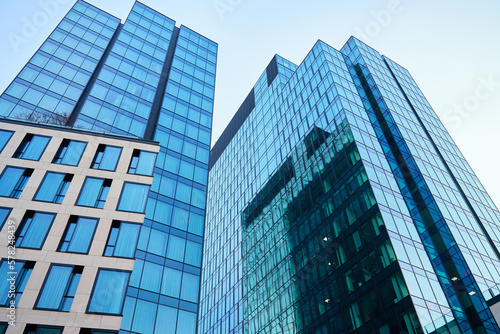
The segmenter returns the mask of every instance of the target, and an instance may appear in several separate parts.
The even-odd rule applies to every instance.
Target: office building
[[[276,54],[210,152],[210,169],[198,333],[499,333],[500,311],[500,214],[407,70],[355,38],[350,38],[340,52],[319,40],[298,67]]]
[[[0,97],[0,117],[69,126],[78,129],[159,142],[159,150],[156,158],[141,155],[142,150],[133,151],[134,169],[151,168],[153,177],[144,212],[144,219],[139,232],[130,230],[130,234],[138,234],[137,246],[133,253],[133,267],[119,312],[121,322],[117,328],[116,316],[108,329],[120,329],[120,333],[196,333],[207,183],[217,51],[217,44],[184,26],[177,27],[174,21],[139,2],[135,2],[126,21],[121,24],[119,19],[83,1],[78,1]],[[69,312],[73,317],[60,327],[68,333],[80,325],[79,316],[66,307],[58,312]],[[25,323],[44,325],[51,324],[52,311],[42,318],[26,319]],[[45,277],[33,277],[39,271],[36,262],[27,284]],[[126,172],[116,174],[117,179],[129,180]],[[81,304],[78,310],[86,314],[92,314],[92,307],[83,311]],[[118,262],[123,260],[112,252],[111,256]],[[81,279],[78,286],[92,284]],[[86,265],[80,265],[83,272],[86,276]],[[33,333],[31,327],[26,327],[26,333]],[[8,131],[10,123],[2,123]]]
[[[153,180],[153,165],[148,162],[155,159],[160,147],[155,143],[141,139],[27,122],[1,119],[0,168],[1,223],[2,229],[1,247],[5,250],[0,265],[2,280],[0,286],[1,304],[8,311],[1,320],[1,333],[9,326],[9,332],[39,333],[79,333],[92,330],[107,330],[103,333],[115,333],[120,327],[125,293],[134,264],[134,255],[144,215],[148,192]],[[16,277],[12,281],[6,280],[12,276]]]

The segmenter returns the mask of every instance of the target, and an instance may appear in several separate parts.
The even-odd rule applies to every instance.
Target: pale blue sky
[[[500,3],[496,0],[465,1],[461,0],[393,0],[389,1],[369,0],[342,1],[338,0],[287,1],[241,0],[142,0],[145,4],[217,42],[219,47],[213,131],[213,143],[218,138],[237,109],[276,52],[298,65],[319,38],[339,50],[351,35],[356,36],[409,70],[497,205],[500,205],[500,183],[498,143],[500,143],[500,64],[499,21]],[[14,1],[0,0],[0,93],[4,90],[73,4],[75,0],[34,0]],[[134,0],[89,0],[90,3],[124,20],[133,4]],[[30,32],[25,29],[31,24],[35,28]]]

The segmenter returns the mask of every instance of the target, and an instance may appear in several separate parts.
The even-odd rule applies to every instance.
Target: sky
[[[178,26],[184,25],[219,43],[213,126],[212,145],[216,141],[273,56],[278,54],[298,65],[319,38],[337,49],[341,48],[352,34],[409,70],[495,203],[500,207],[500,157],[498,145],[500,141],[500,43],[498,43],[500,30],[500,2],[496,0],[465,1],[461,0],[353,0],[349,1],[331,0],[312,0],[308,1],[288,0],[141,0],[147,5],[176,21]],[[0,0],[0,93],[6,88],[75,2],[74,0],[32,0],[16,1]],[[135,0],[87,0],[92,4],[125,21]]]

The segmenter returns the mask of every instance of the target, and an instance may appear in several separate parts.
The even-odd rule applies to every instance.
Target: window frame
[[[128,259],[134,259],[135,257],[135,250],[133,255],[130,257],[123,256],[119,256],[114,254],[116,249],[116,244],[118,241],[121,232],[121,228],[122,224],[126,224],[137,225],[139,228],[139,234],[138,234],[135,242],[134,249],[137,250],[137,246],[139,241],[140,228],[143,224],[133,222],[117,220],[113,220],[110,228],[109,231],[105,246],[102,255],[104,257],[110,257]],[[110,246],[108,247],[113,247],[113,254],[111,255],[105,255],[111,235],[113,227],[118,229],[115,244],[114,246]]]
[[[59,329],[61,334],[63,333],[65,327],[61,326],[42,325],[34,324],[26,324],[23,334],[28,334],[33,331],[37,334],[39,333],[38,330],[41,329]]]
[[[29,133],[27,133],[17,148],[13,156],[12,157],[17,159],[21,159],[35,161],[39,161],[43,155],[50,142],[52,138],[51,136],[47,136]],[[41,151],[39,156],[38,159],[32,159],[23,157],[26,152],[26,151],[32,143],[33,137],[37,137],[48,138],[48,140],[42,151]]]
[[[88,143],[88,142],[64,138],[61,142],[57,151],[52,160],[52,163],[57,164],[71,166],[77,166],[79,165],[87,147]],[[84,143],[84,146],[79,158],[76,164],[68,164],[56,161],[60,159],[62,161],[67,153],[69,145],[71,142]],[[63,156],[61,157],[59,156],[64,148],[66,148],[66,151],[65,151]],[[64,146],[63,146],[66,142],[67,144],[68,145]]]
[[[9,198],[19,199],[34,171],[34,169],[30,168],[26,168],[15,166],[11,166],[7,165],[4,169],[0,175],[0,180],[1,180],[8,169],[17,169],[24,170],[21,176],[17,181],[9,196],[0,195],[0,197]],[[28,175],[25,174],[30,174]]]
[[[41,211],[31,210],[26,210],[24,215],[16,230],[15,237],[16,238],[15,245],[16,248],[30,249],[34,249],[39,250],[43,249],[44,244],[49,234],[56,217],[57,214],[52,212]],[[28,219],[33,219],[36,213],[48,214],[52,215],[52,219],[48,228],[45,236],[41,243],[40,247],[39,248],[33,247],[29,247],[23,246],[19,244],[19,246],[17,243],[20,237],[20,235],[25,226],[27,218]],[[28,213],[31,213],[32,211],[33,213],[32,217],[27,217]],[[24,241],[24,235],[21,243]]]
[[[87,176],[82,184],[80,192],[75,203],[76,206],[88,207],[92,208],[103,209],[106,203],[112,183],[112,179],[96,177],[92,176]],[[94,179],[103,180],[102,184],[97,195],[95,204],[92,206],[80,204],[78,204],[81,198],[82,194],[84,190],[84,187],[88,179]],[[106,199],[104,200],[101,199],[102,195],[103,192],[105,187],[108,187],[108,195],[106,195]],[[103,206],[102,208],[96,205],[101,202],[103,202]],[[104,184],[109,183],[109,186]]]
[[[41,310],[61,312],[70,313],[71,309],[67,311],[62,310],[63,306],[64,306],[65,298],[68,298],[67,293],[72,284],[75,274],[81,274],[77,286],[77,290],[84,272],[83,271],[84,267],[80,265],[76,265],[56,263],[51,263],[49,268],[46,274],[33,307],[33,309],[37,310]],[[38,304],[45,288],[48,279],[52,270],[52,268],[57,266],[58,267],[68,267],[73,269],[68,280],[62,296],[60,302],[59,300],[59,305],[58,309],[47,308],[43,307],[39,307]],[[75,296],[73,296],[73,302],[76,295],[76,289],[75,291]]]
[[[10,293],[10,289],[7,294],[9,295],[5,296],[6,302],[0,304],[1,307],[8,307],[12,300],[14,299],[16,308],[24,292],[25,287],[27,283],[23,284],[27,273],[27,270],[31,270],[27,278],[28,282],[33,270],[36,263],[35,261],[27,261],[23,260],[21,261],[16,261],[16,263],[22,263],[23,265],[19,272],[18,272],[16,276],[14,294],[14,298],[9,298]],[[0,259],[0,267],[5,261],[9,267],[10,266],[8,258]],[[19,292],[18,288],[20,285],[24,285],[23,291]],[[13,271],[8,268],[8,272]]]
[[[103,170],[108,171],[115,172],[119,164],[120,159],[123,152],[123,147],[105,144],[99,144],[96,150],[96,152],[92,160],[90,167],[90,169]],[[118,148],[120,149],[120,153],[119,153],[115,164],[114,169],[103,169],[99,167],[101,165],[103,159],[105,154],[106,150],[107,147]],[[102,155],[98,164],[97,161],[100,152],[102,152]],[[98,167],[95,167],[96,162],[98,166]]]
[[[70,215],[64,231],[57,248],[57,252],[73,254],[81,254],[88,255],[94,239],[100,219],[99,218],[84,216],[74,215]],[[67,251],[61,251],[61,249],[63,245],[66,240],[64,240],[69,229],[70,229],[70,225],[73,223],[72,220],[75,220],[75,225],[78,224],[78,220],[81,218],[92,219],[96,221],[96,224],[88,245],[87,248],[86,252],[82,253],[83,252],[78,252],[66,250]],[[76,225],[70,240],[68,242],[68,248],[69,248],[76,229]]]
[[[4,145],[0,147],[0,154],[2,153],[4,149],[12,138],[12,137],[14,133],[14,131],[7,130],[3,129],[1,129],[0,132],[10,133],[10,135],[5,142],[5,144]]]
[[[69,187],[70,186],[74,176],[74,174],[66,173],[55,172],[51,171],[47,171],[44,176],[38,187],[37,191],[33,197],[32,201],[38,201],[47,203],[62,204]],[[58,189],[54,197],[51,201],[39,199],[37,199],[37,197],[46,179],[49,174],[57,174],[64,175],[62,182],[58,185]],[[64,189],[65,184],[68,187],[64,193],[64,195],[61,195],[61,191],[64,190]],[[58,202],[57,199],[62,196],[61,202]]]
[[[151,190],[151,185],[135,182],[124,181],[122,186],[121,189],[119,199],[116,207],[116,211],[134,213],[144,214],[146,210],[147,204]],[[147,196],[146,194],[146,199],[143,210],[141,211],[135,211],[120,209],[120,206],[122,202],[123,192],[124,194],[125,187],[128,183],[129,184],[144,186],[148,187]]]
[[[0,210],[4,209],[8,211],[8,212],[3,222],[0,222],[0,232],[3,228],[5,223],[8,221],[13,209],[14,208],[8,207],[0,206]]]
[[[88,302],[86,309],[85,314],[97,314],[102,315],[119,316],[123,316],[123,310],[125,305],[125,301],[127,296],[127,291],[130,281],[132,275],[132,271],[128,270],[124,270],[111,268],[99,268],[95,278],[90,296]],[[102,271],[128,273],[128,277],[125,283],[125,287],[122,298],[121,308],[119,313],[111,313],[97,312],[93,312],[89,311],[98,281],[99,276]]]
[[[138,149],[134,149],[132,153],[132,154],[129,166],[127,172],[127,174],[140,175],[149,176],[153,176],[155,167],[156,167],[156,162],[159,154],[151,151],[142,150]],[[139,173],[137,172],[137,168],[139,163],[141,154],[143,152],[148,153],[155,154],[155,157],[152,170],[150,174]],[[134,158],[137,158],[137,162],[136,162],[134,167],[132,167],[133,161],[134,163]],[[130,170],[133,169],[133,171]]]

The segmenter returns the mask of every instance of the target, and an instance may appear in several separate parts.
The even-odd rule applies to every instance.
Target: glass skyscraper
[[[211,151],[206,224],[198,333],[499,333],[500,309],[500,214],[407,70],[355,38],[351,38],[339,51],[319,40],[298,67],[276,54]]]
[[[119,19],[83,1],[78,1],[28,63],[0,97],[0,116],[70,126],[77,128],[154,140],[161,144],[156,160],[137,154],[134,168],[142,168],[137,164],[154,164],[153,181],[145,209],[145,220],[141,227],[134,257],[135,263],[129,280],[122,312],[121,333],[192,333],[196,331],[208,172],[217,51],[217,44],[184,26],[176,27],[174,21],[139,2],[135,3],[126,21],[122,24]],[[103,147],[101,158],[106,155]]]

